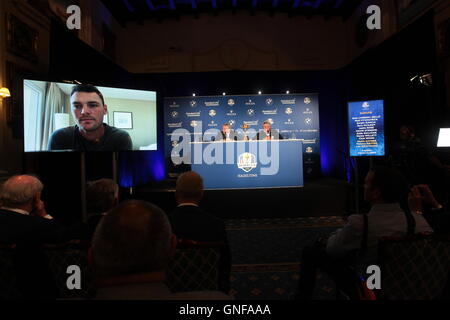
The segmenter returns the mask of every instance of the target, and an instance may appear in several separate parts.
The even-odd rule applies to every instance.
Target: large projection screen
[[[98,111],[76,111],[78,102],[73,100],[75,95],[71,95],[74,84],[61,83],[31,80],[24,80],[24,152],[61,151],[114,151],[137,150],[157,150],[157,142],[156,92],[118,88],[103,87],[99,86],[96,87],[103,96],[103,106],[91,108]],[[80,136],[80,131],[84,130],[88,131],[101,126],[105,127],[105,134],[96,141],[84,141]],[[132,143],[123,143],[117,139],[130,139]],[[92,105],[92,101],[85,100],[82,105]],[[98,142],[102,147],[96,148]],[[95,92],[94,97],[99,97]]]

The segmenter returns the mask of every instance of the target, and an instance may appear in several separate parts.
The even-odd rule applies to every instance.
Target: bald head
[[[1,192],[1,201],[5,207],[16,208],[20,208],[25,207],[29,205],[33,202],[36,197],[40,198],[40,194],[43,189],[43,185],[41,181],[37,178],[33,176],[29,175],[18,175],[10,178],[4,183]]]
[[[114,276],[161,271],[165,269],[170,256],[172,247],[171,245],[172,235],[171,228],[165,213],[158,207],[152,204],[142,201],[132,200],[123,203],[110,210],[107,214],[101,221],[97,228],[93,238],[93,261],[98,273],[102,276]]]
[[[203,196],[203,179],[198,173],[191,171],[181,174],[179,177],[176,184],[176,198],[178,203],[188,202],[199,203]]]

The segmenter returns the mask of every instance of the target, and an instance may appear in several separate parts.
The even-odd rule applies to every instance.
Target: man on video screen
[[[95,86],[89,85],[76,85],[72,90],[70,99],[72,114],[77,125],[57,130],[51,135],[48,148],[50,151],[57,150],[96,151],[115,151],[132,150],[132,141],[130,135],[125,131],[108,125],[103,122],[104,115],[107,114],[107,105],[105,104],[103,95]]]

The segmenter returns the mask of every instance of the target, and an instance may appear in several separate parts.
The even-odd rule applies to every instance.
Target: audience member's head
[[[104,213],[111,209],[118,204],[119,198],[119,188],[117,184],[111,179],[101,179],[90,182],[88,182],[86,191],[87,209],[88,214],[93,214]]]
[[[164,271],[175,246],[176,240],[172,233],[170,225],[166,215],[159,207],[144,201],[131,200],[120,204],[108,212],[99,224],[94,234],[92,246],[94,267],[99,278],[117,277],[138,274],[155,273]]]
[[[1,202],[3,207],[11,208],[16,209],[22,209],[31,212],[35,205],[36,201],[40,200],[42,189],[43,191],[43,185],[41,181],[37,178],[33,176],[29,175],[18,175],[10,178],[4,182],[1,193]]]
[[[365,200],[373,204],[380,203],[397,203],[404,200],[408,193],[408,184],[404,176],[398,171],[394,169],[381,166],[375,167],[370,170],[365,178],[364,193]]]
[[[181,174],[177,180],[176,187],[176,199],[179,204],[184,203],[193,203],[198,204],[203,196],[203,179],[198,173],[191,171]]]

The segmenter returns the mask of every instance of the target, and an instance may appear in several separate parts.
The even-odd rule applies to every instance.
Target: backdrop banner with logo
[[[268,141],[236,141],[220,143],[214,142],[197,142],[191,143],[196,145],[193,149],[200,144],[204,158],[214,149],[216,163],[210,165],[204,161],[194,161],[192,164],[192,170],[198,173],[203,177],[205,189],[233,189],[297,187],[302,187],[304,184],[303,178],[302,143],[299,139],[289,139],[291,140]],[[227,161],[227,159],[237,159],[237,161]]]
[[[239,132],[238,141],[247,136],[251,140],[256,138],[255,133],[262,129],[263,122],[268,121],[271,125],[273,131],[278,131],[283,140],[289,140],[300,141],[303,157],[289,160],[297,162],[302,160],[305,177],[310,177],[318,175],[320,171],[320,141],[319,118],[319,103],[317,94],[283,94],[277,95],[204,96],[194,97],[170,97],[164,99],[164,126],[166,163],[169,177],[173,177],[183,171],[190,169],[194,161],[188,157],[194,155],[193,151],[187,149],[195,147],[195,143],[214,141],[223,124],[228,123],[235,132]],[[280,159],[292,157],[280,151]],[[235,161],[237,165],[239,155],[236,155]],[[278,183],[272,187],[277,187],[282,184]],[[284,164],[284,159],[279,161]]]

